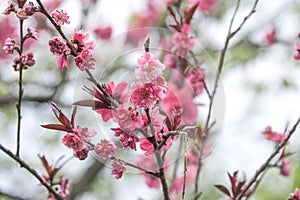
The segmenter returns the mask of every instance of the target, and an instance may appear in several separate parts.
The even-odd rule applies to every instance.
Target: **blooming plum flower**
[[[132,85],[132,93],[130,98],[130,102],[134,103],[135,106],[139,106],[143,108],[149,108],[153,107],[156,103],[156,101],[158,101],[164,99],[166,90],[165,87],[154,83],[147,83],[143,84],[135,83],[135,81]]]
[[[67,133],[63,138],[62,143],[63,141],[63,144],[69,148],[73,149],[75,151],[80,151],[82,148],[83,150],[84,144],[82,140],[78,134],[74,133]]]
[[[128,133],[123,130],[119,128],[111,128],[115,133],[114,135],[118,137],[124,149],[128,147],[134,150],[136,150],[136,144],[139,140],[139,139],[134,132],[130,132]]]
[[[137,108],[135,107],[133,108],[129,107],[128,109],[122,108],[118,108],[117,110],[113,111],[114,117],[114,121],[115,121],[119,124],[120,128],[128,132],[135,131],[133,130],[141,128],[144,126],[144,122],[142,116],[137,112]]]
[[[112,142],[107,141],[109,140],[101,140],[101,142],[97,144],[94,148],[95,152],[105,160],[109,159],[108,158],[113,156],[115,152],[116,147],[114,143]]]
[[[115,175],[116,179],[120,179],[121,178],[123,174],[126,170],[125,166],[123,162],[119,160],[113,160],[111,163],[112,170],[111,174],[114,175]]]
[[[82,50],[84,51],[81,51],[79,55],[74,59],[77,67],[82,71],[84,71],[86,69],[94,69],[95,67],[95,60],[92,55],[90,50],[86,49]]]
[[[89,150],[87,146],[85,146],[81,149],[73,152],[74,156],[78,158],[79,160],[83,160],[87,158]]]
[[[149,155],[154,152],[155,149],[154,148],[153,144],[145,137],[141,137],[140,140],[140,146],[141,150],[145,151],[145,154],[146,156]]]
[[[95,48],[94,42],[90,40],[89,39],[89,35],[88,33],[84,33],[83,30],[79,30],[78,32],[75,28],[73,35],[72,36],[71,44],[72,43],[77,51],[78,52],[80,52],[85,49],[92,50]]]
[[[142,57],[138,59],[138,68],[136,68],[135,73],[137,78],[142,82],[147,83],[154,82],[161,83],[161,85],[164,85],[165,81],[162,75],[165,68],[165,66],[155,57],[149,52],[146,52]]]
[[[62,10],[58,11],[60,10],[57,10],[51,14],[52,17],[58,26],[61,26],[65,24],[69,24],[70,23],[69,18],[70,18],[67,13]]]

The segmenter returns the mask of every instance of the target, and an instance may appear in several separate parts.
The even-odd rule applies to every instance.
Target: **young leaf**
[[[185,14],[185,22],[186,24],[190,24],[190,22],[195,12],[197,7],[198,7],[199,2],[196,4],[188,10]]]
[[[69,129],[64,126],[60,124],[47,124],[45,125],[41,125],[41,127],[48,129],[56,130],[58,131],[62,131],[69,132],[73,130],[71,129]]]
[[[225,194],[230,197],[231,196],[229,190],[225,187],[222,185],[214,185],[216,188]]]

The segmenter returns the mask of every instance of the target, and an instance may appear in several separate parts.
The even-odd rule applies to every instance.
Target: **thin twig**
[[[186,199],[185,198],[185,192],[186,184],[187,168],[187,138],[185,133],[183,136],[184,143],[183,141],[184,145],[184,176],[183,183],[182,196],[182,200]]]
[[[289,132],[285,139],[284,139],[280,145],[279,144],[273,153],[272,153],[266,161],[257,171],[249,182],[244,188],[243,190],[239,195],[237,199],[237,200],[241,200],[243,196],[244,196],[246,192],[257,180],[260,175],[269,167],[270,163],[273,159],[280,151],[280,150],[284,148],[288,141],[296,130],[298,125],[299,125],[300,121],[300,116],[292,128]]]
[[[244,25],[245,23],[255,11],[257,5],[259,0],[256,0],[249,14],[245,17],[243,21],[236,30],[232,32],[232,27],[235,20],[236,15],[239,9],[240,4],[240,0],[238,0],[233,14],[230,22],[228,31],[224,46],[221,52],[220,58],[219,60],[218,69],[216,77],[214,84],[214,87],[210,97],[210,100],[208,114],[205,125],[205,128],[203,132],[203,135],[201,143],[201,148],[199,158],[199,163],[196,176],[195,185],[195,196],[194,200],[196,200],[196,196],[198,193],[198,182],[200,177],[201,165],[201,161],[203,153],[203,150],[208,137],[208,129],[210,122],[212,111],[212,107],[218,86],[223,67],[224,65],[226,53],[227,52],[230,40],[231,39],[239,32]]]
[[[17,138],[16,145],[17,143],[16,152],[16,156],[19,157],[20,151],[20,144],[21,126],[21,117],[22,119],[21,110],[22,101],[23,91],[23,64],[24,63],[20,62],[19,75],[19,87],[18,102],[16,105],[18,115],[17,130]],[[21,56],[23,52],[24,41],[23,34],[23,20],[21,19],[19,20],[20,38],[20,48],[19,55]]]
[[[32,168],[24,161],[17,156],[13,154],[10,150],[6,148],[0,143],[0,149],[4,152],[10,157],[18,163],[24,168],[28,171],[35,177],[36,177],[43,186],[45,186],[48,191],[53,194],[56,199],[59,200],[63,200],[63,199],[48,183],[38,174],[36,170]]]

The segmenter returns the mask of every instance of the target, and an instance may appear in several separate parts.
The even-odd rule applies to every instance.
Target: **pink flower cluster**
[[[89,142],[91,137],[95,135],[96,135],[96,131],[87,129],[88,128],[84,128],[76,127],[78,128],[74,128],[72,132],[69,132],[64,136],[62,141],[64,145],[68,146],[67,147],[72,149],[74,153],[74,156],[80,159],[80,160],[84,160],[87,156],[89,151],[88,145],[87,147],[86,142]]]
[[[197,39],[189,36],[192,31],[192,29],[190,25],[188,24],[183,24],[181,28],[181,32],[176,32],[172,37],[172,44],[174,44],[176,49],[181,50],[188,50],[186,51],[193,49],[193,48],[197,41]]]
[[[101,140],[101,142],[96,145],[95,146],[94,148],[95,152],[105,160],[106,160],[111,157],[114,156],[115,151],[116,147],[114,143],[107,140]]]
[[[11,1],[9,1],[7,6],[3,13],[4,15],[8,15],[12,13],[16,13],[16,15],[19,19],[24,20],[28,18],[28,17],[32,15],[39,10],[33,3],[34,2],[29,2],[27,6],[25,8],[21,8],[23,7],[23,5],[18,7],[20,8],[16,9],[15,7],[15,3],[14,3]]]
[[[24,69],[28,69],[26,68],[33,66],[35,63],[34,55],[31,53],[25,53],[27,54],[22,54],[20,57],[19,55],[15,56],[14,60],[13,61],[13,67],[15,71],[21,70],[20,69],[20,68]]]
[[[70,18],[67,13],[62,10],[58,11],[60,10],[57,10],[51,14],[52,17],[58,26],[61,26],[65,24],[69,24],[70,23],[69,18]]]
[[[86,69],[94,69],[95,65],[95,59],[93,58],[92,51],[95,47],[93,41],[89,40],[89,35],[88,33],[84,33],[82,30],[78,31],[75,28],[72,38],[69,42],[75,52],[73,52],[67,44],[67,41],[65,41],[61,38],[60,37],[56,37],[52,38],[49,42],[50,50],[56,57],[57,55],[57,64],[58,70],[62,70],[63,67],[70,68],[70,65],[67,59],[67,57],[71,55],[71,54],[75,57],[74,60],[78,68],[83,71]]]

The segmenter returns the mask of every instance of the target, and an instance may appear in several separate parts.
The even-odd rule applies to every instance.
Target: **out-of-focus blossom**
[[[100,39],[105,40],[109,40],[111,38],[113,29],[112,28],[111,26],[105,26],[107,27],[100,26],[98,27],[95,29],[94,28],[94,32]]]
[[[197,41],[197,39],[190,36],[188,35],[190,34],[192,29],[191,29],[190,25],[186,24],[184,24],[181,29],[181,32],[177,32],[173,34],[171,41],[172,39],[172,44],[174,44],[177,49],[181,49],[188,50],[194,49],[193,48]]]
[[[289,176],[291,172],[290,162],[289,161],[287,158],[283,158],[281,161],[281,165],[280,170],[282,175],[285,176]]]
[[[291,193],[289,196],[288,200],[300,200],[300,189],[298,188],[296,188],[294,193]]]
[[[28,17],[25,10],[20,8],[18,8],[17,13],[18,14],[16,14],[19,19],[24,20],[28,18]]]
[[[217,3],[217,0],[188,0],[188,2],[194,5],[194,4],[198,3],[198,9],[203,12],[207,12],[208,13],[213,11]]]
[[[276,142],[274,143],[279,143],[283,141],[285,139],[285,135],[284,133],[280,133],[272,131],[272,128],[269,126],[267,126],[264,131],[263,134],[265,135],[265,139],[271,141]]]
[[[199,95],[203,90],[205,86],[204,84],[205,75],[204,70],[195,68],[196,67],[192,67],[187,70],[185,75],[186,79],[192,87],[194,91],[195,95]]]
[[[15,46],[15,40],[10,38],[7,38],[4,44],[3,49],[4,50],[6,54],[13,54],[13,53]]]
[[[120,179],[121,178],[123,174],[126,170],[125,166],[123,162],[119,160],[113,160],[111,163],[112,170],[111,174],[114,175],[115,175],[116,179]]]
[[[296,52],[294,55],[294,57],[296,60],[300,60],[300,42],[298,42],[294,44],[294,48]]]
[[[271,30],[269,30],[265,33],[264,40],[267,46],[269,46],[273,45],[276,41],[276,31],[273,27]]]

